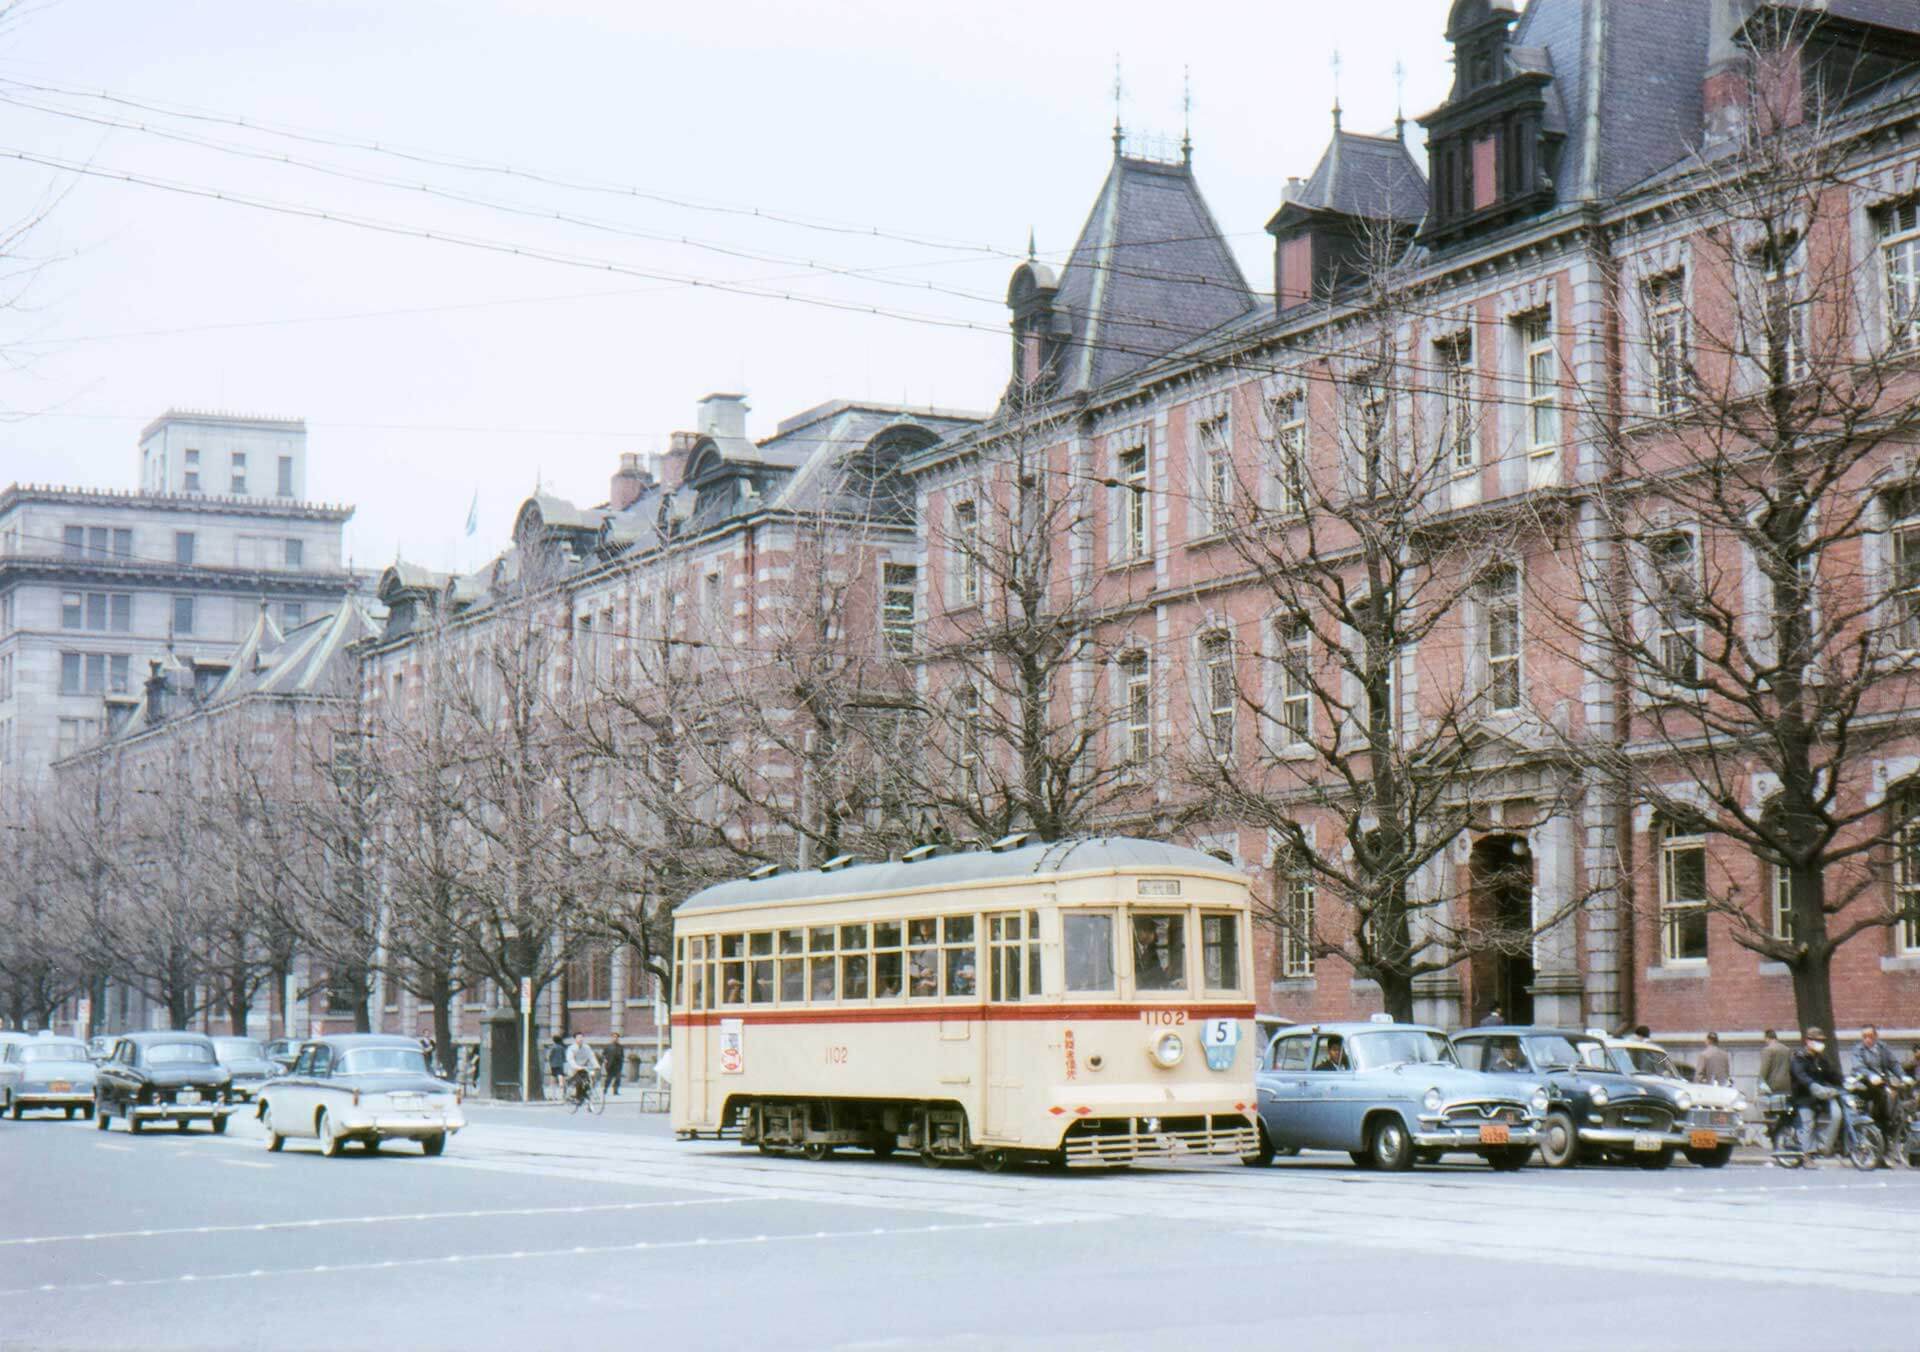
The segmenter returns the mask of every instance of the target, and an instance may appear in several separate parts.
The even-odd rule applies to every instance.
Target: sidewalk
[[[670,1091],[665,1088],[624,1086],[619,1093],[606,1096],[608,1108],[625,1105],[636,1107],[643,1113],[666,1113],[670,1106]],[[527,1100],[514,1096],[498,1097],[480,1090],[469,1088],[462,1093],[464,1102],[479,1105],[536,1108],[562,1108],[567,1105],[548,1091],[542,1098]]]

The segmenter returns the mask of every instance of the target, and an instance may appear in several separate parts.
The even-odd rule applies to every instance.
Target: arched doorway
[[[1497,1007],[1507,1023],[1530,1024],[1534,1016],[1532,988],[1535,978],[1533,955],[1533,860],[1525,838],[1516,834],[1487,835],[1474,843],[1469,862],[1471,923],[1479,950],[1470,961],[1472,1014],[1475,1022]]]

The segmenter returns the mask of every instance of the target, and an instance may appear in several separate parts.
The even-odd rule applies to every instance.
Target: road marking
[[[675,1200],[532,1208],[490,1209],[428,1213],[405,1213],[356,1217],[309,1219],[263,1223],[68,1234],[0,1239],[0,1248],[84,1241],[289,1230],[434,1221],[554,1215],[572,1215],[733,1204],[751,1199],[738,1197],[701,1197]],[[272,1168],[268,1165],[247,1165],[251,1167]]]
[[[757,1244],[830,1241],[1028,1228],[1063,1222],[1033,1220],[1025,1221],[997,1221],[828,1232],[823,1231],[767,1236],[713,1238],[667,1241],[650,1241],[594,1246],[572,1246],[543,1250],[500,1251],[344,1264],[330,1264],[203,1274],[188,1274],[146,1279],[123,1279],[65,1284],[49,1283],[31,1287],[0,1290],[0,1298],[45,1293],[66,1293],[109,1288],[150,1287],[190,1283],[359,1272],[434,1265],[596,1255],[653,1253],[700,1247],[727,1247]]]
[[[273,1165],[254,1161],[224,1159],[216,1161],[233,1167],[243,1167],[253,1169],[271,1169]]]
[[[97,1143],[96,1148],[102,1150],[111,1151],[121,1153],[132,1153],[133,1147],[122,1145],[102,1143]]]

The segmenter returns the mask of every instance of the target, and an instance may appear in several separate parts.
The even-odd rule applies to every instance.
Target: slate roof
[[[676,915],[745,905],[785,903],[846,895],[956,886],[1002,879],[1015,880],[1043,873],[1115,871],[1197,870],[1235,876],[1236,867],[1204,852],[1159,841],[1122,837],[1101,837],[1025,845],[1002,852],[975,850],[936,856],[915,862],[891,861],[849,866],[829,873],[816,870],[781,873],[765,879],[731,881],[706,888],[679,904]]]
[[[1426,215],[1428,201],[1427,180],[1403,141],[1393,136],[1370,136],[1337,129],[1312,176],[1288,198],[1287,205],[1310,211],[1322,211],[1366,220],[1418,222]]]
[[[1218,327],[1257,304],[1188,167],[1117,155],[1061,274],[1054,307],[1069,319],[1070,333],[1061,361],[1058,391],[1064,395],[1089,391],[1130,374],[1154,358]]]

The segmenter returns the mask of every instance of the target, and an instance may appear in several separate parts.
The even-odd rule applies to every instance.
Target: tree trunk
[[[1374,975],[1380,988],[1384,1010],[1398,1023],[1413,1023],[1413,982],[1410,976],[1398,971],[1377,970]]]
[[[244,962],[236,961],[229,971],[227,979],[227,1000],[230,1031],[235,1036],[246,1036],[250,1009],[250,996]]]

